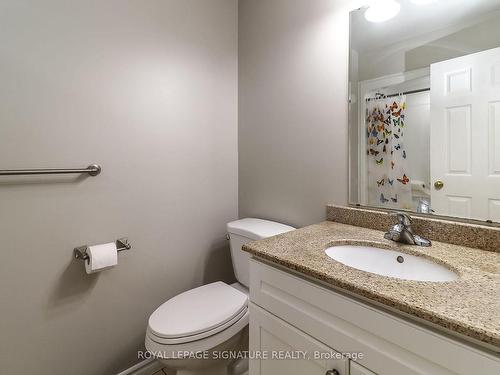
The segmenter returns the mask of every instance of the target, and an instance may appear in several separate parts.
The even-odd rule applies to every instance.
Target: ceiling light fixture
[[[416,5],[425,5],[430,4],[436,1],[437,0],[411,0],[411,4],[412,3]]]
[[[386,21],[396,16],[400,11],[401,6],[397,1],[393,0],[374,0],[365,12],[364,16],[366,20],[377,23]]]

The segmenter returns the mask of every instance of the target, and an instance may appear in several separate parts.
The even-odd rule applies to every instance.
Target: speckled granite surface
[[[381,231],[327,221],[262,240],[251,242],[243,246],[243,250],[259,257],[286,267],[353,293],[433,323],[443,328],[500,348],[500,253],[437,242],[428,248],[400,244],[384,239]],[[439,283],[395,279],[366,272],[346,266],[328,257],[323,250],[334,244],[357,243],[355,242],[370,243],[378,246],[428,258],[446,266],[459,274],[459,280]]]
[[[437,218],[430,216],[427,217],[413,216],[409,213],[412,219],[412,226],[416,233],[428,239],[486,250],[500,252],[500,227],[482,225],[452,221]],[[327,205],[327,220],[368,228],[386,231],[391,225],[395,224],[395,219],[390,217],[388,212],[368,209],[359,207],[346,207],[331,205]]]

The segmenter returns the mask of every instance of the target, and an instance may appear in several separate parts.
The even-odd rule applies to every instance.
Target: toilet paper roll
[[[117,264],[117,248],[115,243],[107,243],[88,247],[87,252],[89,260],[85,262],[85,266],[87,274],[91,274],[97,272],[113,267]]]

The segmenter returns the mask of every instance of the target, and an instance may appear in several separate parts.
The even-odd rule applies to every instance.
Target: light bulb
[[[369,7],[364,14],[366,20],[377,23],[386,21],[396,16],[400,11],[401,6],[397,1],[393,0],[375,0]]]
[[[411,0],[411,3],[418,5],[426,5],[434,2],[437,0]]]

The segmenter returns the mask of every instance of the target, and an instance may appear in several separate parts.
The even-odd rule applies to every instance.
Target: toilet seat
[[[232,325],[225,329],[211,336],[209,336],[199,340],[174,344],[169,344],[163,341],[166,340],[153,335],[148,328],[145,339],[145,345],[146,349],[160,359],[167,359],[171,358],[178,359],[180,355],[185,352],[195,353],[200,352],[207,352],[230,340],[244,330],[249,325],[249,311],[247,309],[242,317]]]
[[[243,319],[248,313],[248,308],[246,308],[239,313],[239,314],[229,321],[219,326],[214,329],[210,330],[194,335],[190,336],[186,336],[175,338],[166,338],[158,336],[154,333],[148,328],[147,333],[152,340],[160,344],[169,345],[184,344],[189,343],[200,340],[215,335],[220,332],[228,329],[236,323]]]
[[[229,328],[248,315],[248,296],[235,288],[222,282],[217,282],[193,289],[178,295],[164,303],[150,316],[147,333],[150,339],[160,344],[168,345],[183,344],[203,339],[214,335]]]

